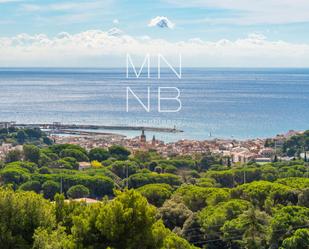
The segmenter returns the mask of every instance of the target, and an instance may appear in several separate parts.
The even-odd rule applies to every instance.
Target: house
[[[79,162],[79,170],[83,170],[86,169],[91,168],[91,163],[87,162]]]
[[[100,202],[99,201],[95,199],[87,198],[78,198],[76,199],[68,199],[64,201],[67,202],[72,202],[70,201],[79,202],[83,202],[88,205],[88,204],[92,204]]]
[[[261,164],[265,163],[269,163],[272,162],[272,159],[270,158],[257,157],[256,159],[255,157],[255,162],[258,163],[263,163]]]
[[[276,152],[273,148],[265,148],[261,150],[260,149],[259,155],[260,153],[261,157],[266,158],[273,158],[275,156]]]

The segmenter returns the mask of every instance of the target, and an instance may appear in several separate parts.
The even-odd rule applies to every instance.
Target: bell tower
[[[140,142],[142,143],[146,143],[146,136],[143,128],[142,133],[140,137]]]

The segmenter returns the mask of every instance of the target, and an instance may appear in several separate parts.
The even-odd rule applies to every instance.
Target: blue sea
[[[19,123],[48,123],[55,122],[84,124],[147,126],[177,128],[183,130],[183,133],[156,133],[157,138],[167,141],[174,141],[180,139],[196,139],[200,140],[216,138],[232,138],[243,139],[259,137],[270,137],[280,133],[284,133],[291,129],[298,130],[309,129],[309,69],[264,69],[182,68],[182,78],[178,79],[172,71],[167,69],[162,70],[161,78],[158,80],[156,69],[152,69],[149,80],[144,73],[138,79],[131,73],[126,78],[126,69],[111,69],[81,68],[77,69],[35,68],[16,68],[12,69],[2,68],[0,72],[0,121],[15,121]],[[169,113],[158,112],[158,87],[161,88],[161,97],[173,97],[177,94],[175,88],[179,88],[182,108],[179,112]],[[150,90],[150,112],[146,112],[136,98],[129,94],[129,112],[127,112],[127,86],[147,105],[148,86]],[[166,99],[161,101],[161,109],[177,109],[178,102]],[[138,131],[109,131],[126,135],[130,137],[138,135]],[[152,137],[153,133],[148,131],[147,136]],[[162,87],[176,87],[171,89]]]

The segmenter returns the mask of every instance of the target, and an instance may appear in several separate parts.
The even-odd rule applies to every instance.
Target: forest
[[[46,249],[97,249],[101,248],[118,249],[189,249],[197,248],[217,249],[278,249],[309,249],[309,165],[306,160],[299,159],[296,152],[294,160],[259,164],[254,162],[231,165],[218,155],[206,154],[164,158],[152,150],[132,153],[124,147],[117,145],[106,148],[95,148],[88,151],[78,145],[66,144],[55,144],[43,133],[21,130],[16,130],[6,134],[4,130],[1,139],[22,145],[22,150],[11,150],[0,163],[0,244],[3,249],[23,248]],[[306,139],[297,137],[283,145],[283,152],[302,151],[296,147],[306,145]],[[80,202],[78,198],[92,198],[94,203]],[[80,169],[80,162],[89,162],[89,167]]]

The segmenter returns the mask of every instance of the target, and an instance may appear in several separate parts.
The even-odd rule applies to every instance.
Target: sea
[[[196,68],[182,68],[181,79],[169,68],[162,69],[158,78],[158,69],[152,68],[149,75],[143,71],[138,78],[131,70],[127,76],[125,68],[0,68],[0,121],[14,121],[18,123],[47,123],[60,122],[66,124],[85,124],[127,126],[138,126],[175,128],[184,131],[177,133],[155,132],[146,132],[147,139],[151,139],[154,134],[158,138],[167,142],[183,139],[204,140],[218,138],[233,139],[243,139],[271,137],[292,130],[304,130],[309,129],[309,69],[299,68]],[[107,130],[101,132],[111,132],[132,137],[139,135],[140,131]]]

